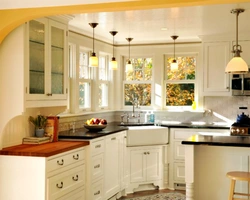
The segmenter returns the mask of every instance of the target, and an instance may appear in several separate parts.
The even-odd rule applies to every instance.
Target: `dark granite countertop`
[[[198,135],[194,135],[183,141],[182,142],[183,145],[203,145],[220,146],[224,146],[241,147],[250,147],[250,137],[248,136],[210,136]]]
[[[166,124],[162,124],[160,125],[164,127],[175,128],[195,128],[200,129],[204,128],[213,129],[230,129],[230,126],[226,125],[214,124],[198,124],[186,123],[174,124],[168,123],[170,124],[164,123]]]
[[[121,131],[126,130],[129,128],[125,126],[119,126],[119,124],[114,122],[112,123],[108,123],[107,127],[104,129],[100,131],[95,131],[93,132],[83,127],[84,128],[75,129],[75,133],[71,130],[63,131],[59,132],[58,138],[61,139],[78,139],[76,140],[83,139],[92,139],[115,133]]]

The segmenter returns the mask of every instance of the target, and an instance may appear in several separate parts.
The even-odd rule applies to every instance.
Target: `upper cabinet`
[[[67,36],[67,23],[63,23],[47,18],[42,19],[32,20],[27,23],[27,48],[28,48],[26,75],[27,75],[26,82],[26,107],[32,107],[65,106],[67,105],[67,96],[68,87],[67,89],[68,66],[68,56],[67,45],[68,41]]]
[[[231,42],[229,41],[221,41],[217,42],[203,42],[203,92],[202,90],[203,96],[229,96],[231,95],[230,84],[230,74],[225,74],[225,69],[227,64],[231,58]]]

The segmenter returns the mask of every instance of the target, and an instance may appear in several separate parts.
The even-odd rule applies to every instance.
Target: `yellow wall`
[[[85,5],[67,6],[48,7],[38,8],[15,9],[7,10],[0,10],[0,17],[1,21],[0,26],[0,44],[6,36],[15,28],[26,21],[36,18],[52,15],[81,13],[100,12],[107,12],[127,10],[149,9],[158,8],[162,8],[173,7],[202,5],[213,4],[218,4],[240,2],[248,2],[248,0],[143,0],[139,1],[132,1],[112,3],[92,4]]]

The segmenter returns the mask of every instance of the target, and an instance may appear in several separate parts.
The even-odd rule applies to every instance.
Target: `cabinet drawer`
[[[174,139],[186,139],[195,134],[197,133],[195,131],[185,130],[175,130],[174,133]]]
[[[98,154],[100,155],[93,156],[92,159],[92,171],[91,169],[92,175],[92,180],[93,180],[103,175],[104,173],[104,165],[103,167],[104,161],[104,155],[102,154]]]
[[[85,167],[86,166],[82,165],[80,166],[79,166],[70,170],[68,170],[55,176],[48,178],[48,189],[49,199],[52,200],[57,199],[70,192],[84,185],[85,181]]]
[[[91,151],[92,155],[96,155],[104,152],[104,140],[98,140],[100,141],[93,142],[91,145]]]
[[[81,187],[77,189],[57,199],[58,200],[85,200],[85,191],[84,187]]]
[[[92,196],[91,200],[103,200],[103,187],[104,189],[103,183],[103,179],[100,180],[92,184],[92,191],[91,198]]]
[[[61,154],[59,154],[48,159],[47,166],[47,172],[49,172],[60,169],[67,166],[77,163],[83,160],[84,158],[84,150],[82,147],[81,149],[69,151],[69,152]]]

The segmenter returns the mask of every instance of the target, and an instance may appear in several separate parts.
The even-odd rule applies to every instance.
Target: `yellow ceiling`
[[[4,10],[0,10],[0,16],[1,20],[0,27],[0,44],[6,36],[15,28],[21,24],[32,19],[51,15],[70,14],[82,13],[101,12],[108,12],[130,10],[150,9],[157,8],[180,7],[185,6],[204,5],[215,4],[231,3],[244,2],[249,2],[246,0],[187,0],[143,0],[139,1],[132,1],[109,3],[92,4],[84,5],[64,6],[48,7],[32,8],[18,9]]]

